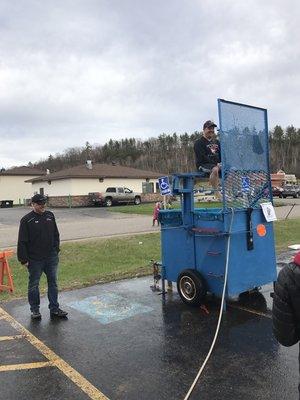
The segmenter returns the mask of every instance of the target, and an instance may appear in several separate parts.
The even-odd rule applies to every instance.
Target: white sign
[[[167,195],[171,194],[170,186],[169,182],[169,178],[166,176],[164,177],[158,178],[159,186],[161,195]]]
[[[261,207],[264,215],[267,222],[276,221],[277,219],[273,205],[271,202],[267,202],[265,203],[261,203]]]

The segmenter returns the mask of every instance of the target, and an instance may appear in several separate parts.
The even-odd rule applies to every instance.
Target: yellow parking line
[[[20,339],[25,337],[22,335],[15,335],[13,336],[0,336],[0,342],[2,341],[11,340]]]
[[[229,304],[228,307],[234,308],[237,309],[254,314],[260,316],[266,317],[267,318],[272,319],[272,316],[269,314],[268,314],[258,311],[241,306]]]
[[[0,315],[7,321],[19,332],[50,361],[51,365],[55,366],[63,373],[84,392],[93,400],[109,400],[105,395],[94,386],[85,378],[78,372],[49,348],[41,341],[32,334],[4,310],[0,306]]]
[[[43,362],[25,363],[21,364],[5,365],[0,366],[0,372],[9,371],[24,370],[37,368],[41,368],[50,366],[54,366],[53,365],[51,362],[47,361],[48,362]]]

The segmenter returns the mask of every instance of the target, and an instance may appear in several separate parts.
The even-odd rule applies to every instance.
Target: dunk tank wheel
[[[196,306],[202,304],[203,301],[207,293],[205,282],[200,273],[196,270],[190,269],[186,269],[179,274],[177,281],[177,289],[182,301],[189,305]]]

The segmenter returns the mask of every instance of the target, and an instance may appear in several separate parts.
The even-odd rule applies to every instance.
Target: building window
[[[44,195],[44,188],[40,188],[39,191],[40,194],[43,195]]]
[[[150,182],[142,182],[142,193],[154,193],[154,184]]]

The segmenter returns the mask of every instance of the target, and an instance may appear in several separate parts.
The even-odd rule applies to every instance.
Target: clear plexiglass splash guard
[[[265,109],[252,106],[218,99],[219,123],[219,135],[221,147],[222,177],[222,187],[223,207],[226,209],[232,207],[236,209],[255,208],[259,208],[261,203],[272,201],[269,160],[267,110]]]

